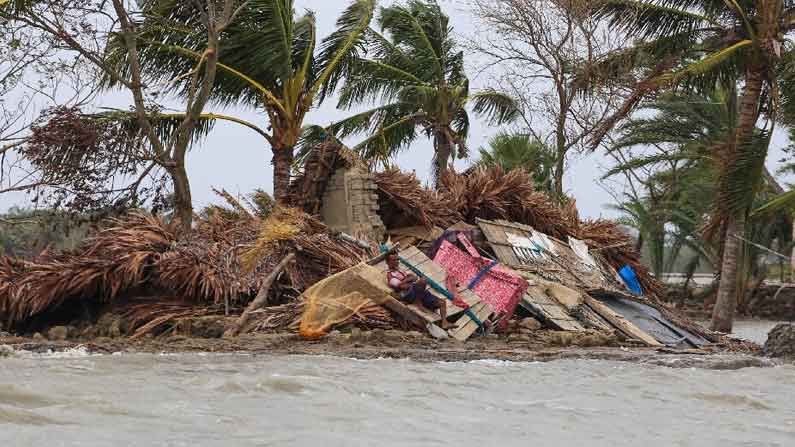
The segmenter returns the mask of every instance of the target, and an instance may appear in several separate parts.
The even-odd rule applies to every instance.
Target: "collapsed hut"
[[[171,333],[185,320],[212,316],[227,317],[226,333],[299,330],[317,299],[338,300],[332,291],[347,289],[345,310],[312,333],[316,336],[346,324],[367,328],[432,328],[440,317],[401,303],[384,288],[385,266],[381,248],[398,249],[406,268],[433,280],[435,294],[448,300],[458,327],[449,335],[461,340],[505,326],[505,322],[520,314],[535,317],[547,328],[566,331],[595,330],[617,332],[648,345],[697,346],[720,338],[676,314],[658,300],[663,288],[642,263],[630,237],[613,222],[580,220],[573,200],[562,207],[534,188],[532,177],[523,171],[477,168],[464,175],[444,173],[438,192],[424,187],[414,175],[393,169],[373,173],[352,151],[328,141],[311,152],[290,186],[290,207],[264,207],[254,201],[239,200],[220,190],[227,206],[212,206],[201,212],[191,233],[181,233],[161,218],[137,211],[108,221],[78,249],[64,253],[44,253],[30,260],[0,258],[0,321],[4,327],[24,334],[53,325],[95,321],[108,312],[123,317],[125,334],[136,337]],[[643,294],[631,294],[617,272],[631,269]]]

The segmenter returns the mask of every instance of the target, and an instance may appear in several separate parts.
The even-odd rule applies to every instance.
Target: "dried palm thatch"
[[[315,234],[325,231],[325,226],[317,220],[297,209],[278,207],[262,222],[255,222],[259,227],[257,238],[246,251],[241,254],[241,261],[244,269],[249,271],[255,268],[258,262],[269,254],[279,249],[280,245],[293,240],[300,235]]]
[[[491,219],[503,219],[526,224],[554,237],[560,238],[566,236],[574,223],[569,220],[570,214],[565,213],[549,196],[534,189],[533,177],[524,170],[518,169],[506,173],[499,167],[479,167],[472,170],[465,176],[448,171],[441,178],[441,189],[447,201],[469,222],[474,222],[475,218]]]
[[[382,307],[374,303],[365,306],[355,313],[352,319],[351,323],[356,326],[365,330],[382,329],[388,330],[399,327],[399,323],[394,318],[391,313]]]
[[[324,277],[349,267],[369,257],[369,253],[356,245],[334,237],[322,223],[299,210],[275,208],[267,218],[252,211],[224,191],[221,195],[230,204],[229,208],[216,207],[201,214],[193,231],[179,234],[168,224],[156,217],[142,212],[133,212],[122,218],[108,220],[100,231],[76,250],[61,254],[46,254],[29,261],[0,258],[0,318],[13,327],[34,317],[74,303],[101,304],[116,300],[131,292],[143,289],[152,290],[166,296],[179,297],[183,305],[200,308],[223,305],[226,310],[237,308],[258,293],[264,278],[288,251],[297,251],[298,262],[286,272],[285,281],[290,287],[300,290]],[[146,303],[151,309],[151,321],[158,319],[159,323],[148,329],[156,329],[177,317],[165,318],[167,314],[152,303]],[[275,287],[273,293],[280,293],[281,288]]]
[[[463,219],[454,205],[443,196],[422,186],[414,174],[405,173],[396,169],[392,169],[375,174],[375,181],[378,187],[380,215],[387,228],[399,228],[420,225],[430,228],[434,226],[446,228]]]
[[[304,311],[305,302],[301,299],[294,299],[284,305],[266,308],[256,311],[255,323],[253,332],[269,332],[285,330],[298,322]]]
[[[11,324],[59,306],[69,300],[94,299],[103,302],[113,300],[123,291],[138,287],[148,280],[150,273],[162,254],[169,248],[174,238],[174,231],[158,219],[143,213],[133,212],[126,220],[110,219],[105,229],[86,241],[79,255],[72,253],[57,255],[46,254],[39,258],[25,262],[6,260],[1,268],[4,274],[0,274],[0,314]]]
[[[135,299],[116,311],[122,319],[128,323],[128,330],[131,334],[131,338],[135,339],[148,335],[158,335],[164,332],[172,330],[181,319],[218,315],[223,314],[223,309],[217,306],[200,306],[180,300],[158,297],[154,299]]]

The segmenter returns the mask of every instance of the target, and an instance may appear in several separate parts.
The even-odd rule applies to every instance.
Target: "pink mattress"
[[[522,296],[528,287],[527,282],[515,273],[499,265],[493,265],[494,261],[480,256],[475,248],[463,235],[459,235],[458,240],[466,247],[468,252],[463,251],[448,241],[443,241],[435,257],[434,261],[446,270],[449,278],[456,282],[459,289],[469,288],[485,302],[491,305],[498,314],[512,315]],[[472,284],[475,279],[474,287],[467,287]]]

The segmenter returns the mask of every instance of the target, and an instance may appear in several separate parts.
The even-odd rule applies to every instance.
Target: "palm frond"
[[[602,3],[595,14],[598,19],[605,19],[611,29],[618,29],[643,39],[653,39],[683,33],[687,33],[708,27],[720,27],[721,24],[708,15],[700,14],[690,8],[697,2],[690,2],[690,5],[668,6],[660,2],[637,0],[609,0]]]
[[[675,85],[687,79],[691,79],[701,77],[705,77],[705,75],[712,74],[706,84],[712,86],[716,85],[715,79],[724,78],[734,79],[736,71],[736,64],[738,60],[742,60],[745,56],[745,50],[753,45],[753,40],[743,40],[730,46],[715,52],[695,62],[688,64],[682,69],[673,73],[669,73],[658,77],[654,82],[661,84]]]
[[[318,77],[311,89],[312,95],[319,94],[318,100],[322,101],[329,94],[335,91],[340,80],[350,72],[353,64],[363,50],[365,32],[368,28],[374,15],[376,0],[355,0],[338,18],[335,31],[323,40],[320,54],[317,59],[318,69],[317,67]]]
[[[519,108],[515,99],[506,94],[492,90],[487,90],[472,95],[469,100],[473,102],[473,110],[477,113],[486,117],[490,124],[499,125],[515,120],[519,113]]]
[[[447,24],[449,19],[442,13],[438,4],[434,1],[411,0],[405,5],[396,5],[382,9],[379,20],[381,28],[389,32],[396,45],[404,48],[411,58],[415,60],[418,66],[424,67],[435,74],[436,79],[442,79],[445,75],[442,49],[444,36],[449,30]]]
[[[385,124],[374,132],[372,136],[368,137],[353,148],[363,159],[376,163],[383,163],[395,155],[401,150],[407,148],[417,135],[417,121],[423,117],[415,115],[409,115]]]
[[[415,75],[381,61],[363,59],[355,62],[352,67],[345,86],[341,89],[338,107],[347,109],[357,104],[368,101],[377,101],[386,102],[393,101],[398,98],[403,90],[412,87],[432,87]]]
[[[761,206],[755,209],[751,214],[751,218],[761,217],[775,213],[782,210],[790,210],[795,209],[795,189],[776,196]]]

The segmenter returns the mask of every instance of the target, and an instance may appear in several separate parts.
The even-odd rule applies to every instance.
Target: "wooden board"
[[[547,293],[547,285],[550,283],[532,274],[525,272],[520,272],[521,276],[528,281],[529,286],[520,303],[521,306],[536,316],[560,330],[571,331],[584,331],[585,327],[571,315],[571,311]]]
[[[650,335],[645,332],[603,303],[589,296],[585,296],[585,303],[598,314],[626,335],[641,341],[650,346],[658,347],[663,345]]]
[[[532,272],[550,281],[561,283],[569,287],[580,289],[599,288],[599,287],[614,288],[623,286],[615,281],[615,270],[606,265],[598,254],[591,253],[599,267],[595,268],[584,263],[568,244],[551,236],[545,235],[554,248],[554,254],[548,252],[541,258],[531,256],[521,257],[516,254],[522,250],[515,247],[510,243],[509,234],[531,239],[535,231],[532,227],[518,223],[501,220],[493,221],[478,219],[477,223],[500,262],[513,268]]]
[[[586,329],[564,309],[562,305],[543,293],[539,293],[537,289],[531,287],[523,296],[520,302],[521,306],[541,319],[560,330],[569,331],[583,331]]]
[[[451,336],[458,341],[465,341],[473,335],[479,328],[479,324],[466,313],[457,321],[458,327],[450,331]],[[487,320],[494,312],[492,306],[481,301],[470,308],[473,314],[482,322]]]

